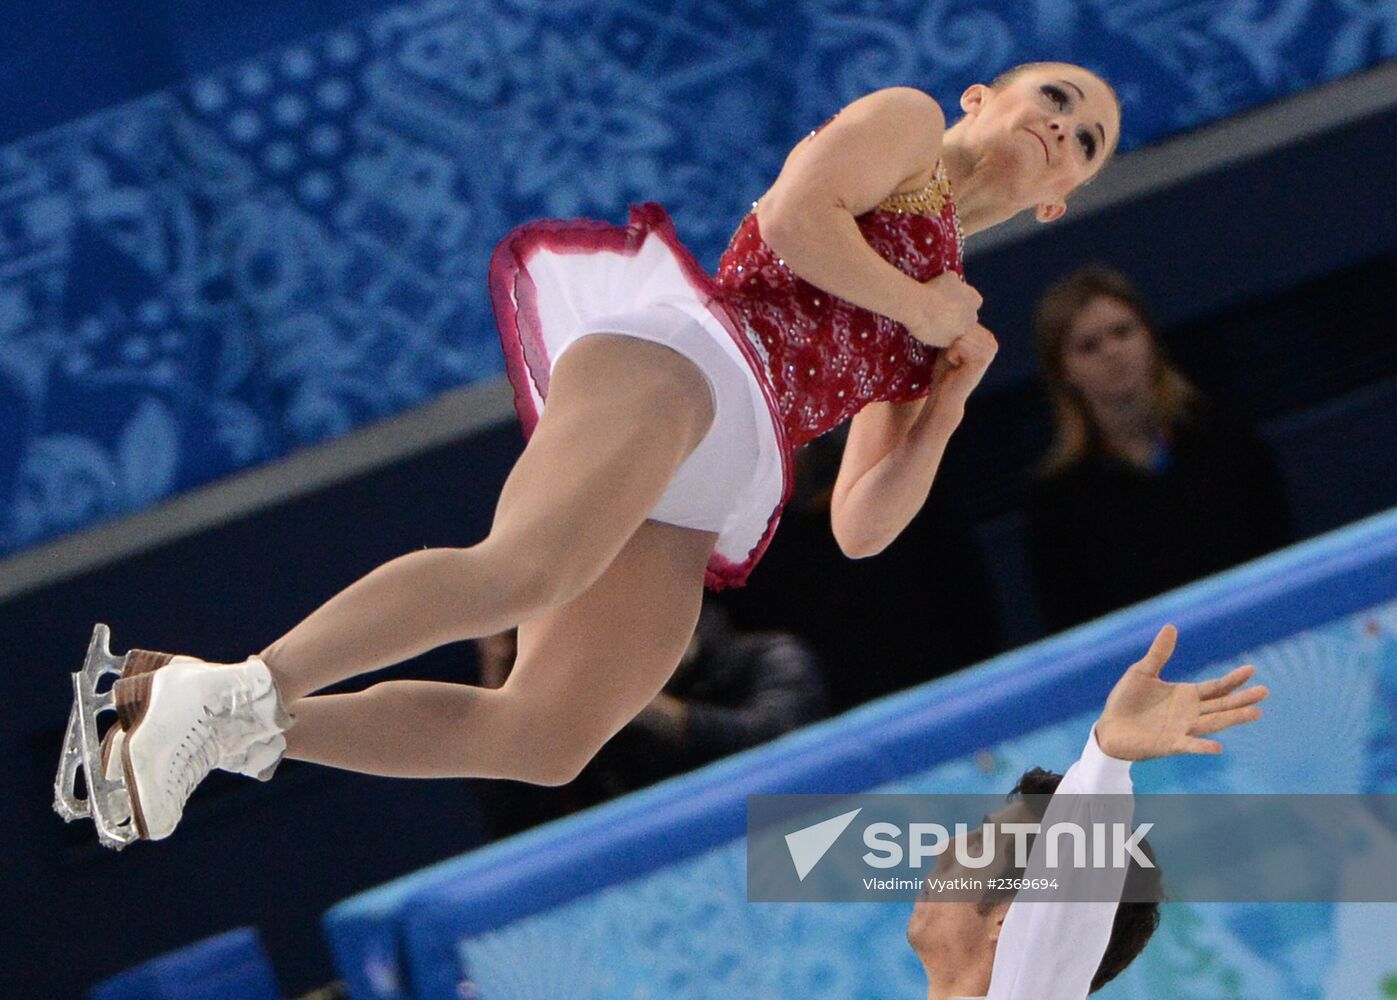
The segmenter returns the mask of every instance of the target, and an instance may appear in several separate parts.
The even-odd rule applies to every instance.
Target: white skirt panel
[[[625,230],[585,221],[575,229],[555,222],[522,226],[497,249],[491,272],[492,291],[517,407],[528,434],[545,408],[549,373],[559,357],[582,337],[597,333],[623,334],[668,346],[693,362],[706,378],[713,396],[715,420],[704,438],[677,470],[659,503],[648,515],[654,520],[719,533],[708,577],[709,586],[739,585],[764,548],[779,515],[788,475],[776,419],[754,353],[710,311],[709,294],[686,275],[676,251],[657,231],[617,249],[592,244],[591,233],[601,231],[605,239]]]

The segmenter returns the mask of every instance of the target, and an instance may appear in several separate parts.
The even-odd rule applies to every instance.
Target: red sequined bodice
[[[938,350],[914,339],[902,324],[829,294],[796,276],[762,239],[754,210],[744,218],[721,258],[715,279],[724,301],[743,324],[749,340],[758,348],[771,380],[788,448],[793,450],[842,423],[872,401],[907,401],[925,396]],[[963,274],[961,236],[943,170],[938,164],[936,178],[921,191],[895,195],[855,220],[866,241],[886,260],[923,283],[947,270]]]

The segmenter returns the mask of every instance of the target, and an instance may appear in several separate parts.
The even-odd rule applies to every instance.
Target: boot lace
[[[170,763],[170,793],[181,811],[195,788],[217,764],[219,759],[219,748],[214,736],[209,708],[205,704],[193,725],[186,733],[172,755]]]

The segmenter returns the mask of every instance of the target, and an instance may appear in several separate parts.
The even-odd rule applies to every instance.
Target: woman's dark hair
[[[1068,339],[1077,317],[1088,304],[1101,297],[1112,298],[1135,313],[1152,341],[1155,364],[1150,383],[1159,419],[1168,427],[1184,421],[1202,397],[1190,381],[1171,364],[1143,296],[1131,280],[1119,271],[1097,263],[1072,272],[1052,285],[1040,299],[1035,312],[1036,345],[1054,416],[1054,441],[1039,471],[1046,475],[1073,465],[1101,447],[1101,436],[1084,398],[1066,379],[1064,356]]]
[[[1088,992],[1095,993],[1127,968],[1143,949],[1157,928],[1160,920],[1158,901],[1163,899],[1162,874],[1148,839],[1142,838],[1139,844],[1141,851],[1155,867],[1147,868],[1132,859],[1128,869],[1122,895],[1123,900],[1118,906],[1109,941]],[[1008,796],[1011,801],[1022,800],[1037,818],[1041,819],[1063,776],[1043,769],[1035,768],[1024,772]]]

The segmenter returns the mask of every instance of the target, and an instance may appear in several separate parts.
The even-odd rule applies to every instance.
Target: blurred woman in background
[[[1054,415],[1055,437],[1032,489],[1029,514],[1029,554],[1036,595],[1046,625],[1055,632],[1260,555],[1291,540],[1291,519],[1282,479],[1270,449],[1246,426],[1223,415],[1170,362],[1140,293],[1125,275],[1101,266],[1089,266],[1064,277],[1044,294],[1036,313],[1037,348]]]

